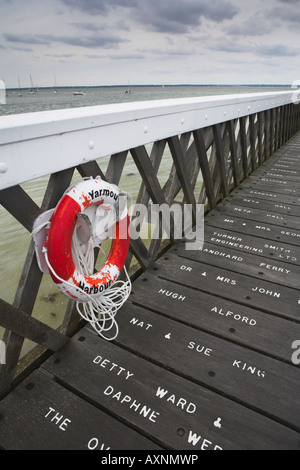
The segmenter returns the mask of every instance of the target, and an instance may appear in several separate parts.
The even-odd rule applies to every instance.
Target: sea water
[[[19,90],[7,90],[6,105],[0,105],[0,116],[5,115],[71,108],[127,102],[180,98],[186,98],[203,96],[272,91],[285,91],[284,87],[210,86],[133,86],[131,87],[94,87],[74,88],[70,87],[54,89],[50,88],[39,89],[36,93],[29,93],[29,89],[22,89],[19,97]],[[0,298],[8,302],[13,303],[16,291],[31,240],[30,233],[19,223],[0,205],[0,246],[1,258],[0,281]],[[56,329],[61,325],[68,299],[59,292],[49,275],[44,275],[41,284],[32,316]],[[135,202],[142,180],[132,159],[128,156],[119,186],[123,190],[131,194]],[[20,185],[40,207],[49,178],[46,176]],[[159,181],[162,186],[166,182],[171,168],[172,160],[168,150],[164,155],[158,174]],[[99,160],[98,162],[103,172],[105,173],[109,158]],[[22,355],[33,347],[32,343],[26,340]],[[84,95],[74,95],[73,91],[82,91]],[[0,326],[0,340],[4,331]],[[79,174],[75,172],[74,179],[79,178]],[[41,154],[36,158],[42,158]]]

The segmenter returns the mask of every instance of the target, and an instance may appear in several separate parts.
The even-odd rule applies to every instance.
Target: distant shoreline
[[[271,87],[276,88],[290,88],[291,84],[280,85],[278,84],[214,84],[162,84],[154,85],[156,84],[134,85],[130,85],[130,87],[125,84],[122,85],[78,85],[58,86],[54,87],[59,90],[70,89],[82,89],[105,88],[138,88],[153,87],[157,88],[168,87],[202,87],[217,88],[221,87],[236,88],[236,87],[261,88]],[[41,86],[37,88],[40,90],[53,90],[54,86]],[[12,91],[19,90],[16,86],[11,88],[6,88],[7,91],[11,90]],[[20,90],[27,90],[30,88],[28,87],[21,87]]]

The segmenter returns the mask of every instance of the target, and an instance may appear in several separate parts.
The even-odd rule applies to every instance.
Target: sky
[[[34,84],[40,87],[57,85],[62,86],[87,86],[167,84],[291,84],[296,80],[300,80],[300,0],[68,0],[0,0],[0,78],[4,80],[7,88],[18,87],[18,75],[22,87],[30,87],[30,74]]]

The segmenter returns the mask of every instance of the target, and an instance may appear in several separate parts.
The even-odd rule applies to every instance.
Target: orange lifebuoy
[[[69,189],[64,195],[58,204],[53,214],[50,227],[48,231],[45,246],[49,263],[51,277],[61,291],[67,296],[80,302],[96,299],[114,284],[120,275],[125,263],[129,247],[129,217],[126,207],[116,222],[111,248],[107,260],[98,272],[89,276],[82,274],[75,266],[72,254],[72,238],[76,223],[77,214],[82,213],[89,207],[93,205],[115,206],[119,199],[119,189],[115,186],[97,178],[83,181]]]

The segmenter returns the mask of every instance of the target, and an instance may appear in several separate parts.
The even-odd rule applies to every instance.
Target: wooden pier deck
[[[118,314],[119,336],[113,343],[102,340],[86,325],[60,350],[54,354],[37,370],[16,387],[0,404],[0,447],[4,449],[45,449],[190,450],[220,450],[300,449],[300,385],[299,352],[291,347],[296,340],[300,344],[300,139],[299,134],[258,169],[209,214],[205,218],[205,243],[201,251],[186,251],[183,241],[177,243],[146,272],[134,282],[131,298]]]

